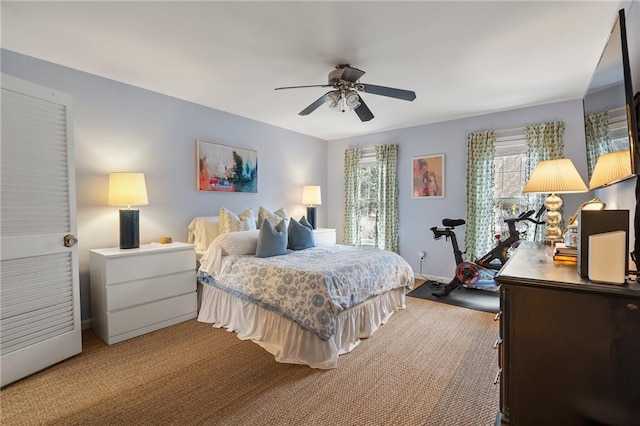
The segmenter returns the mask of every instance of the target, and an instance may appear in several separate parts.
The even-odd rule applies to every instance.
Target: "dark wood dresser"
[[[554,263],[550,246],[523,241],[495,279],[501,284],[501,300],[499,354],[500,408],[495,424],[524,425],[640,425],[640,285],[634,281],[622,286],[595,284],[579,277],[576,267]]]

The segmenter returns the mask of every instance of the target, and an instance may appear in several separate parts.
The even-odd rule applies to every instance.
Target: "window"
[[[512,136],[497,137],[494,164],[495,170],[493,194],[494,204],[493,203],[494,221],[493,232],[503,239],[508,237],[508,227],[504,220],[515,217],[521,213],[530,209],[527,198],[522,192],[526,181],[526,172],[529,166],[529,157],[527,153],[526,140],[524,133]],[[522,239],[533,239],[534,225],[530,222],[520,222],[516,224]]]
[[[376,228],[378,208],[378,169],[374,151],[363,150],[358,172],[359,177],[358,182],[358,220],[360,240],[360,246],[375,246],[377,227]]]
[[[343,244],[357,246],[371,246],[398,253],[398,217],[397,144],[386,144],[367,148],[351,148],[345,150],[345,208]]]
[[[629,139],[627,129],[627,121],[626,110],[622,107],[609,110],[609,117],[608,134],[611,139],[610,144],[610,152],[621,151],[625,151],[629,149]]]

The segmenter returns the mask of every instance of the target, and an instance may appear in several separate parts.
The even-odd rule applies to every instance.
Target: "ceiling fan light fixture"
[[[332,92],[327,95],[326,102],[330,109],[334,110],[335,111],[342,111],[342,99],[340,91],[337,90]]]
[[[361,103],[360,104],[360,99],[358,93],[354,90],[349,90],[345,95],[344,97],[346,106],[351,110],[353,110],[359,107]]]

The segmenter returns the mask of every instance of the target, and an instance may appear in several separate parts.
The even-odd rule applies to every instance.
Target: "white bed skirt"
[[[405,308],[405,288],[396,289],[370,299],[341,313],[337,319],[335,336],[327,341],[322,341],[317,335],[300,327],[295,323],[271,311],[249,302],[230,295],[209,285],[202,285],[202,296],[198,321],[211,324],[217,328],[225,328],[229,331],[234,331],[240,339],[253,341],[275,356],[276,362],[308,365],[314,368],[327,369],[336,368],[338,356],[351,351],[360,343],[360,339],[370,337],[379,327],[387,321],[396,310]]]

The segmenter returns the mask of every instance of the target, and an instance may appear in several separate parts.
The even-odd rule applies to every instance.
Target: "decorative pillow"
[[[205,252],[211,243],[219,234],[219,216],[214,216],[212,217],[197,217],[192,220],[188,227],[188,237],[187,242],[195,245],[195,249],[197,253]]]
[[[285,228],[287,228],[289,223],[290,218],[284,207],[279,209],[274,212],[270,212],[270,211],[261,206],[260,205],[258,213],[258,226],[260,226],[266,218],[273,226],[274,226],[284,220],[285,222]]]
[[[308,222],[304,216],[303,216],[299,222],[292,218],[289,223],[288,232],[288,247],[293,250],[303,250],[315,246],[315,241],[312,227]]]
[[[251,230],[255,230],[256,226],[254,213],[251,209],[247,209],[237,216],[222,206],[219,212],[219,233],[222,234],[232,232]]]
[[[287,241],[288,243],[287,229],[284,225],[284,221],[282,221],[274,227],[269,221],[265,219],[260,226],[257,245],[255,253],[256,256],[262,258],[287,254]]]
[[[223,256],[232,255],[253,255],[256,251],[258,240],[258,230],[243,231],[231,232],[218,235],[210,245],[200,260],[200,270],[204,271],[215,277],[220,271]]]
[[[252,255],[255,253],[258,241],[259,231],[257,230],[251,230],[247,231],[240,231],[227,233],[219,235],[216,239],[215,242],[221,247],[223,256],[230,255]]]

